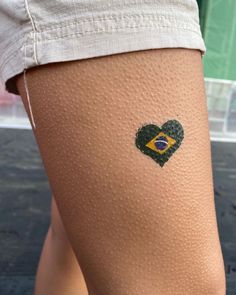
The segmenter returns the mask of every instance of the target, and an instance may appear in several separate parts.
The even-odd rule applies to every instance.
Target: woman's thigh
[[[79,261],[91,294],[101,295],[168,294],[223,294],[224,282],[223,266],[215,215],[208,122],[200,51],[181,49],[161,49],[126,53],[70,62],[50,64],[27,70],[26,75],[32,111],[36,127],[34,131],[49,181],[71,243]],[[135,143],[136,131],[144,125],[151,123],[160,126],[168,120],[178,120],[183,127],[184,138],[179,148],[162,167],[153,159],[139,150]],[[18,79],[17,84],[28,113],[29,109],[24,85],[23,74]]]

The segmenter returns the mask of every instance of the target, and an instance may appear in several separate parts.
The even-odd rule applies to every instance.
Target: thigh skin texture
[[[198,50],[178,49],[159,49],[138,51],[68,62],[64,62],[44,65],[27,70],[26,77],[32,111],[36,128],[34,132],[53,193],[69,238],[84,275],[90,295],[225,295],[225,283],[223,263],[217,228],[214,202],[208,121],[201,55]],[[135,136],[138,128],[150,122],[160,126],[168,120],[177,120],[182,124],[184,131],[184,138],[180,147],[162,168],[150,157],[142,153],[135,145]],[[29,109],[22,73],[17,80],[17,85],[28,113]]]

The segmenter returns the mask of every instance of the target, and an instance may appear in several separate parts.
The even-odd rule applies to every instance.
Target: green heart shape
[[[143,153],[151,157],[155,161],[162,167],[170,158],[178,148],[179,148],[184,137],[184,131],[182,125],[176,120],[169,120],[160,127],[153,124],[149,124],[145,125],[138,129],[136,134],[135,143],[138,149]]]

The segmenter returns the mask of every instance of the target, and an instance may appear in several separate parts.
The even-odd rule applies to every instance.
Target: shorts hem
[[[146,18],[142,15],[133,17],[123,16],[124,23],[120,18],[112,18],[96,21],[86,22],[86,26],[83,26],[85,22],[73,23],[59,27],[51,28],[45,28],[41,32],[32,31],[22,35],[18,42],[7,48],[4,55],[0,61],[1,77],[4,83],[8,80],[27,69],[37,66],[49,63],[69,61],[91,58],[141,50],[168,48],[175,48],[198,49],[204,54],[206,50],[202,37],[199,25],[192,21],[191,25],[186,22],[178,22],[176,19],[168,17],[147,15]]]

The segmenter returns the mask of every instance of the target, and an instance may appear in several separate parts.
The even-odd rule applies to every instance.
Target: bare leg
[[[139,294],[192,295],[225,295],[225,281],[222,256],[218,235],[213,195],[210,144],[201,57],[198,51],[182,49],[164,49],[134,52],[72,62],[45,65],[28,71],[27,76],[32,109],[36,125],[35,134],[50,183],[70,241],[78,259],[87,284],[89,294],[104,295],[135,295]],[[182,145],[163,168],[150,158],[140,152],[135,145],[135,133],[140,126],[147,122],[155,122],[160,125],[170,119],[177,119],[184,127],[185,137]],[[18,87],[23,98],[26,102],[26,95],[22,74],[18,81]]]
[[[47,294],[54,295],[86,295],[88,294],[85,282],[76,258],[69,242],[56,205],[54,198],[52,198],[51,217],[51,223],[44,244],[40,259],[40,261],[37,272],[35,288],[35,295],[43,295]]]

